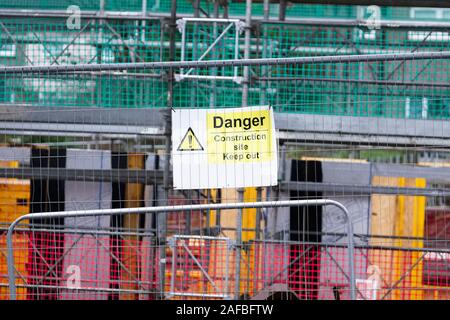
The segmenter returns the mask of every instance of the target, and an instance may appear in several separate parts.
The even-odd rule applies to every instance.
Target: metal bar
[[[214,81],[211,81],[211,86],[209,98],[209,104],[211,109],[215,108],[216,102],[217,88],[217,84],[216,80],[212,80]],[[214,2],[214,18],[219,18],[219,4],[216,0],[216,2]],[[214,21],[213,26],[213,38],[217,38],[218,28],[218,23]],[[218,50],[215,50],[212,54],[212,60],[216,60],[220,58],[220,54],[218,57],[217,52]],[[212,76],[217,76],[218,69],[213,67],[210,71],[210,72]],[[209,189],[208,188],[209,196],[211,191],[210,189]],[[209,218],[209,212],[208,214],[208,220]],[[220,52],[220,47],[219,49]]]
[[[209,80],[232,80],[239,83],[242,82],[243,77],[234,76],[236,75],[230,76],[216,76],[210,75],[212,76],[204,75],[198,75],[184,74],[180,74],[176,76],[180,78],[178,79],[190,79]],[[236,71],[235,75],[237,73]],[[193,69],[192,67],[191,70]]]
[[[48,131],[42,130],[44,131],[30,131],[21,129],[17,130],[1,130],[0,128],[0,133],[6,135],[10,135],[33,136],[42,136],[61,137],[65,137],[90,138],[92,137],[92,133],[85,132],[81,131],[82,132],[70,131],[64,132]],[[139,133],[132,134],[112,133],[101,134],[103,138],[114,140],[121,139],[138,139]],[[164,137],[155,136],[155,138],[162,138]],[[95,127],[94,125],[90,127]]]
[[[45,44],[36,33],[33,29],[32,31],[31,31],[33,35],[36,39],[38,44],[41,44],[43,48],[51,58],[54,59],[54,55],[53,54],[48,48]],[[58,65],[59,65],[59,62],[55,61]],[[30,42],[32,42],[31,40]],[[53,64],[52,62],[51,64]],[[14,42],[14,39],[13,40]]]
[[[174,295],[188,297],[192,297],[211,298],[220,298],[224,299],[228,298],[228,295],[224,294],[212,294],[194,293],[180,293],[182,292],[177,293],[173,292],[169,292],[170,295]]]
[[[80,36],[84,31],[88,27],[91,25],[92,21],[93,20],[90,20],[78,31],[70,42],[66,44],[62,51],[60,51],[50,64],[50,65],[54,65],[56,63],[60,63],[57,61],[68,49]]]
[[[170,16],[166,13],[153,13],[143,16],[141,12],[137,12],[103,11],[103,15],[100,15],[98,10],[82,10],[80,13],[80,17],[84,19],[111,20],[152,20],[157,21]],[[66,18],[70,17],[71,13],[67,13],[66,10],[53,10],[17,9],[1,9],[0,14],[0,18]]]
[[[307,191],[312,192],[316,191],[325,192],[331,192],[336,195],[341,195],[364,196],[374,194],[397,195],[422,196],[433,197],[450,197],[450,189],[440,188],[422,188],[400,187],[377,186],[357,184],[353,185],[349,184],[329,183],[307,182],[282,182],[280,185],[280,189],[284,191]]]
[[[181,40],[181,61],[185,61],[186,53],[186,24],[184,23],[182,23],[181,31],[182,35]],[[180,71],[181,74],[184,74],[184,68],[181,68]]]
[[[18,275],[21,280],[25,283],[27,283],[27,279],[25,277],[18,268],[17,269],[15,265],[14,267],[14,271],[17,272]],[[3,259],[7,258],[7,252],[4,252],[3,248],[1,251],[0,249],[0,255],[2,258]],[[6,276],[2,275],[1,276],[0,278],[4,278]],[[4,284],[5,286],[9,286],[8,284]],[[2,285],[1,283],[0,286]]]
[[[347,274],[340,264],[333,256],[328,250],[328,247],[325,247],[324,249],[325,253],[329,256],[332,261],[344,276],[346,279],[350,280],[349,275],[347,275]],[[356,291],[361,294],[360,290],[357,288],[356,287]]]
[[[242,240],[242,230],[243,208],[239,208],[236,217],[236,237],[235,235],[236,242],[234,247],[235,249],[235,279],[234,298],[239,301],[240,289],[240,282],[241,260]],[[244,197],[244,189],[240,187],[237,191],[238,193],[238,201],[243,203]]]
[[[120,34],[112,27],[110,25],[107,21],[104,21],[105,25],[118,40],[120,44],[128,48],[132,62],[135,62],[135,55],[140,61],[144,61],[145,60],[141,58],[139,54],[135,52],[135,48],[130,46],[127,42],[125,42]]]
[[[226,237],[202,236],[204,235],[175,235],[172,237],[180,239],[190,239],[205,240],[226,241],[230,239]]]
[[[103,16],[105,11],[105,1],[107,0],[100,0],[99,3],[99,12],[98,12],[100,16]]]
[[[231,245],[232,240],[228,239],[226,240],[227,248],[225,262],[225,292],[228,293],[229,291],[229,267],[230,251],[232,246]]]
[[[57,268],[59,263],[63,261],[67,254],[71,253],[70,252],[73,248],[84,236],[85,235],[79,235],[77,239],[71,245],[68,249],[64,251],[62,255],[58,258],[58,260],[54,262],[53,262],[52,266],[48,265],[48,269],[46,273],[42,276],[40,276],[38,280],[37,285],[41,285],[44,280],[46,280],[46,278],[49,274],[53,273],[53,274],[57,279],[58,275],[54,271],[55,268]]]
[[[275,280],[277,280],[278,277],[284,273],[292,266],[298,261],[302,258],[311,250],[312,246],[310,246],[310,247],[305,250],[307,251],[304,251],[294,259],[289,261],[289,262],[290,263],[283,267],[284,268],[275,275],[270,275],[268,282],[266,283],[264,287],[270,286],[273,285]],[[262,243],[266,246],[268,243],[266,242]],[[287,248],[282,249],[288,251],[289,249]],[[289,245],[286,242],[282,244]],[[303,241],[302,244],[305,244]]]
[[[221,214],[220,210],[216,210],[215,213],[215,226],[218,230],[218,234],[219,232],[220,234],[222,226],[221,225]],[[215,202],[217,203],[221,203],[222,201],[222,190],[220,189],[216,189],[216,197]]]
[[[313,143],[317,144],[319,142],[331,144],[334,143],[353,145],[382,146],[408,147],[425,147],[448,148],[448,140],[443,135],[442,138],[434,137],[417,137],[403,136],[372,134],[368,132],[360,133],[358,137],[355,133],[336,133],[319,130],[309,131],[303,132],[299,131],[293,132],[278,130],[278,139],[290,141],[301,141],[304,143]],[[377,118],[377,120],[381,119],[386,120],[391,120],[386,118]],[[433,124],[439,123],[438,121],[434,121]],[[360,121],[363,118],[359,118]]]
[[[164,125],[165,123],[164,133],[166,138],[165,145],[163,184],[163,197],[162,202],[163,206],[168,204],[170,181],[170,158],[172,145],[171,140],[171,129],[172,125],[171,120],[171,109],[173,106],[174,84],[174,72],[171,68],[168,70],[167,89],[167,109],[163,111]],[[169,38],[170,43],[169,54],[169,60],[175,60],[175,43],[177,11],[177,0],[171,0],[171,12],[169,28],[170,33]],[[157,221],[157,234],[158,244],[165,245],[167,233],[167,217],[164,211],[160,211],[156,216]],[[164,298],[166,260],[166,250],[160,250],[159,255],[159,261],[160,265],[159,272],[160,297]]]
[[[52,66],[45,65],[33,66],[4,66],[0,67],[0,73],[5,73],[9,74],[18,73],[42,73],[87,71],[112,70],[119,70],[132,69],[136,70],[147,69],[195,68],[223,67],[232,66],[236,67],[243,66],[284,65],[299,65],[324,63],[339,63],[362,62],[366,63],[384,61],[420,60],[429,59],[450,59],[450,51],[440,51],[438,52],[427,52],[375,54],[371,54],[336,56],[320,56],[304,57],[282,58],[258,59],[241,59],[219,60],[197,61],[180,61],[158,62],[125,63],[119,64],[87,64]]]
[[[163,125],[163,118],[161,114],[161,108],[108,108],[76,106],[66,107],[62,106],[48,107],[29,104],[14,104],[0,104],[0,121],[3,121],[0,127],[2,129],[22,128],[32,130],[46,130],[46,126],[49,127],[47,130],[63,131],[65,126],[74,126],[64,131],[73,130],[83,132],[106,132],[110,129],[116,133],[136,133],[141,132],[144,134],[155,133],[164,134]],[[95,126],[89,129],[84,130],[80,125],[89,127],[92,123],[100,127],[95,130]],[[26,125],[19,125],[21,122],[33,122]],[[121,126],[120,131],[116,131],[115,125]],[[19,122],[16,126],[7,122]],[[125,127],[134,128],[127,131]],[[49,121],[55,122],[53,127]]]
[[[329,46],[315,46],[311,44],[308,46],[296,46],[288,51],[292,53],[297,53],[296,57],[304,53],[320,55],[330,54],[334,55],[338,53],[339,55],[350,54],[356,54],[353,48],[345,48],[343,43],[339,43],[339,48],[337,49],[330,44]],[[169,48],[169,41],[158,41],[135,41],[130,44],[155,48],[153,49],[160,51],[164,48]],[[386,48],[377,48],[377,54],[388,53],[394,53],[398,54],[403,53],[411,53],[411,51],[404,47],[392,49]],[[99,41],[91,44],[96,46],[105,45],[116,45],[120,42],[111,34],[109,38],[106,42]],[[373,48],[362,45],[359,50],[363,53],[369,54],[373,54]],[[251,45],[252,52],[259,53],[260,47],[256,43]],[[197,47],[201,48],[205,48],[209,45],[198,42]],[[94,55],[86,64],[91,64],[98,55]],[[189,42],[185,46],[192,49],[193,43]],[[26,43],[38,43],[37,41],[27,40]],[[312,41],[307,41],[305,39],[300,43],[307,44]],[[242,44],[238,44],[238,49],[243,49],[244,45]],[[177,42],[176,47],[181,49],[181,43]],[[392,45],[403,46],[400,42]],[[313,40],[313,34],[308,40]],[[231,45],[227,45],[228,49]],[[432,47],[428,47],[429,49],[433,49]],[[162,61],[161,57],[158,61]],[[62,75],[65,72],[61,71]],[[429,29],[425,30],[429,32]],[[317,30],[313,33],[317,33]]]
[[[441,0],[289,0],[293,3],[310,4],[333,5],[356,5],[365,6],[376,5],[380,6],[401,7],[429,7],[450,8],[450,2]],[[281,2],[286,0],[277,0]]]
[[[281,141],[302,141],[302,145],[308,143],[318,144],[318,140],[322,143],[359,145],[388,146],[399,148],[406,146],[416,149],[437,147],[448,148],[448,137],[450,133],[450,123],[444,119],[440,120],[390,118],[370,117],[358,117],[358,126],[354,125],[357,118],[349,116],[297,114],[276,112],[275,117],[277,131],[277,138]],[[105,120],[111,120],[111,114],[117,110],[105,108],[90,109],[77,112],[72,108],[68,108],[69,112],[52,112],[50,108],[45,112],[30,112],[28,108],[21,109],[18,105],[11,105],[8,112],[0,113],[0,118],[8,121],[1,122],[0,132],[7,134],[23,135],[90,136],[95,132],[100,133],[105,136],[135,137],[141,135],[150,136],[154,138],[165,139],[164,130],[161,126],[162,120],[150,127],[161,112],[161,108],[149,109],[124,109],[117,113],[117,124],[109,125],[105,124]],[[45,123],[45,119],[49,114],[56,123]],[[87,111],[92,111],[92,115],[87,120]],[[70,117],[78,123],[69,123]],[[129,126],[130,122],[140,126]],[[101,116],[108,111],[108,117]],[[146,127],[144,121],[149,121]]]
[[[447,138],[450,134],[450,122],[443,120],[410,119],[377,117],[361,117],[308,114],[276,113],[275,118],[276,127],[278,132],[278,139],[299,141],[303,144],[310,141],[317,144],[318,140],[323,141],[332,141],[340,144],[347,143],[360,145],[369,144],[380,146],[385,145],[390,145],[400,148],[404,146],[412,146],[416,148],[420,146],[441,146],[448,149],[448,143]],[[357,127],[354,123],[358,123]]]
[[[404,68],[405,61],[403,61],[395,67],[386,77],[382,77],[380,78],[385,78],[386,80],[390,80],[396,73],[397,71],[403,67]],[[416,44],[415,44],[414,48],[410,51],[412,53],[417,51],[421,46],[425,44],[427,40],[432,34],[432,32],[430,31],[427,36],[423,38],[423,40]],[[385,35],[383,33],[383,35],[385,39]],[[415,80],[415,79],[416,78],[412,79]]]
[[[355,27],[362,27],[367,26],[367,21],[358,19],[338,19],[310,18],[306,17],[300,19],[292,17],[288,17],[285,21],[273,20],[269,20],[259,15],[253,15],[253,22],[275,24],[298,25]],[[119,20],[131,20],[160,21],[170,17],[170,13],[160,13],[152,12],[143,16],[141,12],[131,12],[105,11],[103,16],[99,16],[98,11],[83,10],[80,13],[82,19]],[[0,12],[0,18],[66,18],[71,15],[65,11],[59,10],[38,10],[6,9],[2,8]],[[442,21],[419,21],[397,20],[380,20],[380,26],[384,28],[418,28],[422,29],[433,28],[446,28],[450,27],[450,22]],[[225,21],[244,19],[244,15],[233,15],[234,19],[224,19]],[[191,14],[178,14],[178,17],[191,18]]]
[[[414,252],[426,252],[442,254],[450,253],[450,249],[434,248],[408,248],[395,246],[373,245],[367,245],[355,244],[354,247],[355,249],[368,250],[372,249],[375,250],[382,250]],[[318,245],[324,247],[329,247],[344,248],[348,245],[342,243],[330,242],[324,242],[320,243],[314,242],[304,242],[284,240],[265,240],[263,241],[251,241],[251,242],[267,244],[283,244],[287,245],[291,244]],[[337,235],[346,236],[342,233],[340,234],[334,233],[331,235]],[[388,239],[396,237],[386,236]],[[358,238],[358,233],[354,235]],[[386,238],[383,236],[379,236],[377,237]],[[418,239],[421,240],[427,240],[425,239]]]
[[[234,299],[239,300],[241,280],[241,272],[242,238],[242,220],[244,213],[244,209],[239,209],[236,218],[236,245],[235,266]],[[248,60],[250,57],[250,41],[251,35],[252,13],[252,0],[246,0],[245,13],[245,21],[244,54],[244,60]],[[248,107],[248,96],[250,81],[250,71],[249,66],[244,66],[244,74],[242,84],[242,108]],[[244,202],[244,188],[238,188],[238,202]],[[238,33],[236,30],[236,42],[238,38]],[[237,76],[237,70],[235,67],[235,76]],[[235,47],[235,55],[238,54]]]
[[[22,167],[20,168],[0,168],[0,177],[8,178],[29,179],[50,179],[74,181],[84,181],[119,182],[134,183],[151,184],[157,182],[162,182],[164,174],[162,170],[123,169],[78,169],[56,168],[32,168]]]
[[[399,176],[407,178],[413,178],[420,177],[437,182],[442,181],[446,181],[450,179],[450,168],[440,167],[413,166],[409,165],[395,164],[375,163],[373,165],[373,175],[386,176]]]
[[[265,18],[261,20],[255,19],[257,23],[266,24],[292,26],[323,26],[346,27],[367,27],[367,21],[358,19],[340,19],[310,18],[306,17],[301,19],[289,18],[284,21],[276,20],[270,20]],[[386,29],[436,29],[436,30],[443,29],[448,29],[450,26],[450,22],[442,21],[419,21],[397,20],[380,20],[380,27]]]
[[[193,17],[195,18],[183,18],[184,21],[191,22],[205,22],[209,23],[213,22],[222,23],[235,23],[241,21],[238,19],[229,19],[213,18],[215,19],[207,18],[197,18]]]
[[[145,207],[110,209],[82,210],[51,212],[46,212],[27,214],[17,218],[8,228],[7,237],[7,243],[8,257],[7,261],[10,292],[10,300],[16,300],[16,290],[14,266],[15,264],[13,242],[12,237],[16,226],[23,220],[29,220],[45,218],[68,217],[78,217],[101,216],[146,213],[161,213],[165,216],[168,212],[177,212],[193,210],[204,210],[257,208],[272,207],[311,206],[334,206],[340,209],[344,213],[347,229],[349,264],[349,270],[351,293],[351,300],[356,299],[356,285],[355,280],[354,257],[353,227],[351,217],[346,207],[339,202],[333,200],[323,199],[316,199],[312,200],[297,200],[275,201],[230,203],[210,204],[185,205],[173,206]]]
[[[347,45],[352,48],[358,54],[362,54],[361,50],[357,47],[352,39],[352,38],[348,33],[347,31],[345,35],[343,35],[341,31],[337,31],[337,36],[343,40],[344,42],[343,48],[346,44]],[[377,71],[375,70],[373,65],[369,65],[370,73],[372,75],[372,79],[377,79]],[[338,53],[340,48],[338,48],[335,53]],[[404,62],[403,60],[402,63]]]
[[[437,83],[429,82],[423,82],[401,81],[378,80],[350,79],[340,79],[322,78],[300,77],[260,77],[255,80],[264,81],[279,81],[283,82],[285,81],[289,82],[291,81],[314,82],[325,82],[348,83],[357,84],[378,85],[401,86],[408,86],[431,87],[441,87],[450,88],[450,83],[444,82],[435,82]]]
[[[229,18],[229,0],[225,0],[221,3],[223,10],[223,18]]]
[[[18,130],[26,132],[30,132],[31,135],[38,135],[42,132],[57,136],[60,135],[67,136],[67,134],[60,134],[70,132],[74,134],[79,133],[89,134],[90,137],[93,133],[106,134],[123,134],[124,136],[139,135],[161,135],[162,131],[160,128],[140,126],[126,125],[113,125],[89,123],[84,124],[80,123],[68,123],[58,122],[54,123],[48,122],[48,123],[29,121],[29,122],[24,119],[17,119],[16,117],[15,121],[0,121],[1,125],[0,131],[4,132],[10,130]],[[23,116],[18,110],[14,116],[18,117]]]
[[[92,291],[93,292],[110,292],[127,293],[144,294],[148,293],[152,293],[152,290],[133,290],[125,289],[119,288],[121,289],[105,288],[91,287],[73,288],[65,286],[42,285],[38,285],[32,284],[34,285],[24,284],[18,284],[17,287],[22,288],[42,288],[55,289],[72,290],[77,292],[80,291],[84,292],[84,291],[88,292]],[[1,284],[0,282],[0,287],[8,287],[8,284]],[[154,284],[152,283],[143,283],[149,285]]]

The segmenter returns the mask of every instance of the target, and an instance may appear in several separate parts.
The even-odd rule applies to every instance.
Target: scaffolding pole
[[[19,217],[9,226],[6,237],[7,243],[7,259],[10,300],[16,300],[16,276],[13,240],[13,235],[16,227],[22,220],[27,220],[63,217],[89,217],[147,213],[152,213],[156,214],[161,213],[165,216],[169,212],[179,212],[197,210],[237,209],[252,208],[286,207],[299,206],[335,206],[344,214],[347,234],[347,238],[348,256],[349,260],[348,267],[351,300],[356,300],[356,286],[355,275],[354,252],[353,226],[349,211],[344,205],[337,201],[325,199],[315,199],[311,200],[297,200],[275,201],[253,202],[246,202],[211,204],[147,207],[142,207],[111,209],[79,210],[72,211],[44,212],[26,214]],[[164,287],[160,295],[164,296]]]
[[[0,67],[0,74],[47,73],[66,73],[75,72],[124,70],[131,69],[135,70],[152,69],[199,68],[222,67],[228,67],[232,66],[237,67],[252,66],[275,65],[299,65],[327,63],[344,63],[359,62],[364,63],[384,61],[390,61],[438,59],[450,59],[450,51],[418,52],[399,53],[377,54],[368,54],[320,56],[284,58],[256,59],[239,59],[219,60],[197,61],[179,61],[157,62],[140,62],[116,64],[104,64],[100,65],[92,64],[65,65],[5,66]]]

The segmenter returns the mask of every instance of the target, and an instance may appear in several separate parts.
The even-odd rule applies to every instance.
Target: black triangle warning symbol
[[[204,150],[202,146],[195,135],[191,127],[189,127],[185,135],[181,141],[179,146],[177,150],[180,151],[199,151]]]

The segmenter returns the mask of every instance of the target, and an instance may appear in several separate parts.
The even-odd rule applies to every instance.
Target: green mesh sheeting
[[[446,119],[450,117],[449,88],[449,60],[421,60],[392,62],[295,65],[271,67],[251,67],[249,105],[270,104],[280,111],[300,113],[407,118]],[[64,18],[2,18],[0,26],[0,65],[61,65],[119,63],[169,60],[169,41],[168,29],[162,26],[160,21],[109,20],[105,21],[83,19],[81,29],[69,30]],[[162,70],[127,70],[126,72],[61,74],[49,76],[41,75],[0,75],[0,103],[43,106],[105,107],[116,108],[152,108],[165,107],[167,99],[167,76]],[[443,28],[436,30],[383,28],[379,30],[370,30],[353,27],[309,26],[269,23],[257,23],[252,30],[251,58],[267,58],[384,53],[397,53],[450,50],[450,30]],[[174,107],[231,107],[241,105],[242,86],[231,79],[236,69],[229,67],[188,71],[195,76],[227,76],[227,80],[187,79],[174,83]],[[230,28],[208,54],[204,55],[205,51],[226,28],[227,24],[191,23],[186,26],[185,60],[225,60],[235,58],[236,29]],[[305,5],[288,7],[288,14],[317,17],[357,17],[358,9],[354,7]],[[141,2],[106,1],[107,10],[140,10]],[[383,18],[407,19],[413,14],[406,8],[382,8]],[[168,13],[171,1],[147,1],[148,7]],[[65,8],[66,2],[40,1],[33,8]],[[192,13],[192,4],[188,1],[178,1],[178,13]],[[233,3],[230,7],[230,16],[243,13],[243,3]],[[175,60],[181,60],[181,34],[177,30]],[[433,19],[431,12],[414,11],[416,19]],[[239,36],[238,58],[242,58],[244,53],[244,37],[242,32]],[[435,16],[444,21],[448,16],[446,10],[436,9]],[[96,2],[79,1],[80,6],[96,9]],[[254,4],[254,15],[262,14],[262,5]],[[212,3],[202,2],[202,10],[212,10]],[[21,8],[30,2],[19,2],[14,5]],[[0,7],[9,8],[12,6],[0,1]],[[238,75],[242,77],[242,68],[237,68]],[[272,4],[271,8],[274,15],[276,5]]]

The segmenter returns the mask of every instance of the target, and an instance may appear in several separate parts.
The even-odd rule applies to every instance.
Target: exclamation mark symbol
[[[193,149],[192,146],[192,134],[190,134],[188,135],[189,145],[189,149]]]

